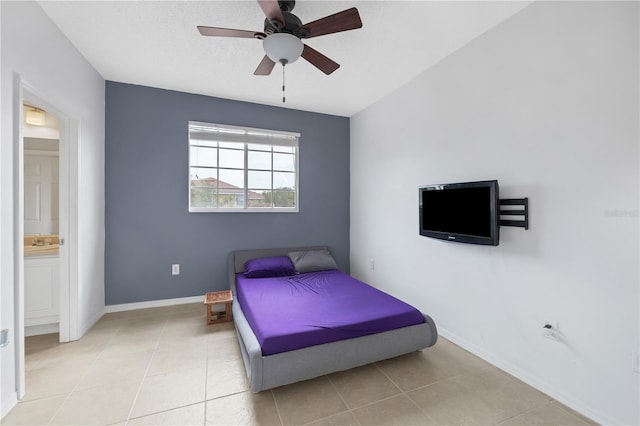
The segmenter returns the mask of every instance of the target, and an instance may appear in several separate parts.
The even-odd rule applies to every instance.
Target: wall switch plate
[[[172,275],[179,275],[180,273],[180,265],[178,264],[172,264]]]
[[[370,270],[375,270],[375,261],[376,260],[372,259],[370,261]]]

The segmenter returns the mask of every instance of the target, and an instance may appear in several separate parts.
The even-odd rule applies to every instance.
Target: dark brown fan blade
[[[351,8],[303,25],[300,27],[299,32],[301,38],[309,38],[345,31],[361,28],[362,24],[357,8]]]
[[[266,54],[254,72],[254,75],[270,75],[275,65],[275,62],[270,59]]]
[[[285,21],[281,10],[277,0],[257,0],[264,13],[269,21],[276,29],[280,30],[284,25]]]
[[[340,67],[340,65],[317,51],[309,46],[305,45],[301,56],[310,63],[326,74],[329,75]]]
[[[252,38],[263,39],[267,36],[261,32],[242,30],[222,28],[202,26],[197,27],[201,35],[206,36],[231,37],[248,38]]]

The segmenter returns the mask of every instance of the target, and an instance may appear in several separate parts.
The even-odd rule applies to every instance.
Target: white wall
[[[432,315],[442,334],[597,421],[618,424],[639,424],[640,375],[631,370],[631,352],[639,349],[639,207],[638,2],[537,2],[456,52],[401,89],[351,119],[351,273],[410,302]],[[502,198],[530,197],[530,230],[502,227],[499,247],[488,247],[451,243],[418,236],[418,187],[422,184],[498,179]],[[542,337],[543,322],[557,321],[564,337],[559,343]],[[370,260],[375,258],[375,270],[369,270]]]
[[[0,150],[0,194],[2,202],[0,209],[0,254],[1,326],[11,330],[10,341],[14,341],[14,266],[13,231],[16,221],[14,214],[14,133],[13,98],[16,94],[13,89],[14,73],[18,73],[40,96],[79,123],[77,183],[77,196],[72,193],[78,224],[78,235],[68,240],[77,239],[77,246],[68,248],[78,251],[78,264],[69,272],[77,278],[79,307],[74,325],[80,335],[100,317],[104,308],[104,80],[72,45],[34,2],[0,2],[1,16],[1,89],[2,124]],[[2,349],[1,370],[1,414],[5,414],[15,401],[15,345]]]

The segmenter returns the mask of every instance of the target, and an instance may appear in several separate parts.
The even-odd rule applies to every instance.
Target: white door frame
[[[23,102],[30,102],[55,115],[59,120],[60,131],[59,148],[59,236],[64,239],[64,245],[60,246],[59,254],[60,268],[60,318],[59,325],[61,343],[79,339],[78,314],[78,289],[77,266],[78,216],[77,212],[78,130],[78,122],[53,105],[52,101],[23,79],[19,74],[14,73],[13,119],[14,137],[14,278],[14,294],[16,369],[16,386],[19,400],[24,397],[25,389],[24,307],[24,153],[23,130]]]

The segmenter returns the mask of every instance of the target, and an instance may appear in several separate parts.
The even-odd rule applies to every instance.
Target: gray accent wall
[[[202,295],[206,292],[227,289],[227,256],[231,250],[328,244],[341,270],[349,272],[349,118],[301,111],[108,81],[106,85],[106,212],[105,303],[111,305]],[[299,163],[299,213],[188,213],[188,124],[189,120],[295,132],[300,132]],[[180,264],[180,276],[171,276],[171,266],[174,262]]]

